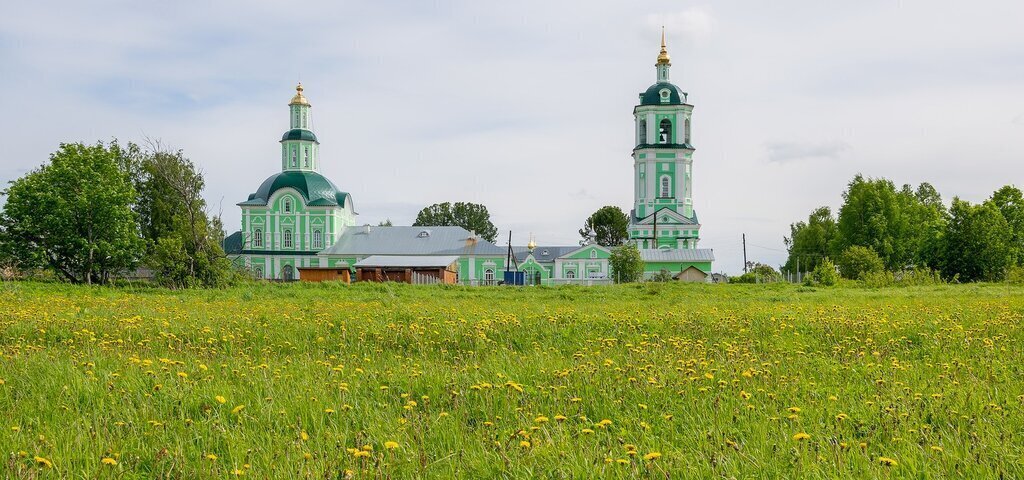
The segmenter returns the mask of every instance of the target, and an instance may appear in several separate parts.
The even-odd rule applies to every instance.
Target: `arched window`
[[[596,259],[598,255],[596,249],[592,249],[590,253],[590,258],[592,259]]]
[[[253,232],[252,241],[253,247],[263,247],[263,233],[261,229],[256,229]]]
[[[575,279],[576,277],[576,272],[573,270],[569,270],[565,272],[565,277],[568,279]]]
[[[307,146],[308,147],[304,147],[304,167],[309,167],[310,165],[310,156],[309,147]]]
[[[673,143],[672,136],[672,123],[668,118],[661,120],[659,130],[659,142],[665,144],[669,143]]]
[[[646,120],[640,120],[639,125],[639,144],[647,144],[647,127]]]
[[[283,207],[284,213],[291,213],[292,211],[292,206],[291,199],[287,198],[283,200]]]
[[[292,167],[296,167],[298,166],[297,159],[297,152],[296,148],[293,147],[291,153],[291,165]]]
[[[290,265],[285,265],[282,269],[282,279],[286,281],[290,281],[294,279],[294,268]]]
[[[283,246],[286,248],[292,248],[293,245],[292,232],[289,228],[283,231]]]
[[[484,272],[484,279],[485,283],[489,285],[493,283],[495,278],[494,274],[494,270],[490,269],[485,269]]]
[[[320,230],[314,230],[313,235],[313,244],[314,248],[322,248],[322,235]]]
[[[670,177],[667,175],[663,175],[660,180],[660,198],[670,198]]]
[[[263,271],[262,267],[255,267],[254,272],[254,277],[258,279],[263,279],[264,277]]]

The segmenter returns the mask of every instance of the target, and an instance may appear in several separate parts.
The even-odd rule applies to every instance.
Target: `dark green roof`
[[[260,206],[266,205],[270,197],[277,191],[283,188],[292,188],[301,194],[306,205],[311,206],[343,206],[349,194],[341,191],[327,178],[318,173],[310,171],[285,171],[272,176],[263,182],[255,193],[249,195],[248,200],[239,204],[243,206],[248,205]]]
[[[678,105],[685,104],[687,94],[681,90],[678,86],[667,82],[659,82],[649,87],[641,96],[641,105]],[[669,101],[662,103],[660,91],[667,89],[669,93]]]
[[[281,141],[292,140],[305,140],[309,141],[318,142],[318,141],[314,133],[311,131],[303,129],[293,129],[286,132],[283,136]]]

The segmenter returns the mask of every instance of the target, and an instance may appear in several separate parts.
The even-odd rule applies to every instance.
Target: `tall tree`
[[[1013,250],[1011,244],[1011,228],[995,203],[990,200],[978,205],[973,205],[954,197],[950,211],[950,219],[943,237],[944,251],[942,272],[947,278],[958,277],[960,281],[997,281],[1002,279],[1006,270],[1013,263]]]
[[[799,270],[804,272],[813,271],[822,260],[829,255],[829,249],[837,234],[837,227],[836,222],[829,208],[822,206],[811,213],[806,223],[802,221],[791,224],[791,235],[783,239],[789,253],[787,261],[783,267],[784,271],[795,272],[799,265]]]
[[[1021,190],[1011,185],[1006,185],[992,194],[991,201],[999,210],[1007,222],[1011,232],[1010,241],[1016,265],[1024,265],[1024,195]]]
[[[459,226],[471,231],[490,242],[494,242],[497,237],[497,230],[491,221],[487,208],[481,204],[459,202],[453,203],[445,202],[431,205],[422,209],[417,216],[413,226]]]
[[[159,281],[170,286],[179,287],[224,285],[230,277],[231,267],[221,247],[223,232],[219,218],[209,213],[201,194],[205,183],[202,175],[181,151],[168,151],[155,142],[153,151],[145,155],[141,160],[138,207],[141,231],[148,244],[148,263],[154,270]]]
[[[114,274],[134,267],[142,252],[142,242],[137,228],[136,215],[131,208],[137,196],[128,176],[121,167],[126,152],[114,141],[108,145],[62,144],[46,164],[11,183],[6,191],[7,199],[2,220],[5,225],[5,242],[25,266],[46,266],[69,281],[77,283],[105,282]]]
[[[624,244],[628,238],[628,232],[629,218],[618,206],[604,206],[596,211],[586,220],[583,228],[578,231],[585,243],[593,241],[605,247],[614,247]]]
[[[888,179],[866,179],[858,174],[850,183],[847,190],[843,193],[844,203],[840,208],[837,223],[838,233],[833,242],[831,249],[832,256],[836,258],[850,246],[859,245],[872,248],[883,260],[889,269],[902,269],[913,262],[912,246],[908,243],[909,233],[909,219],[904,208],[908,201],[905,191],[902,195]]]

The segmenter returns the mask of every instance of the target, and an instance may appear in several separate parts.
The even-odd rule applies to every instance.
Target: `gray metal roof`
[[[533,251],[535,260],[540,263],[553,263],[555,259],[559,257],[582,247],[578,245],[574,246],[537,246]],[[529,249],[525,246],[513,246],[513,252],[517,261],[521,262],[525,260],[529,254]],[[543,254],[547,251],[547,255]]]
[[[346,227],[339,240],[330,247],[321,252],[320,255],[337,256],[402,255],[476,255],[503,256],[507,250],[477,236],[474,241],[469,231],[461,227],[453,226],[396,226],[390,227],[370,226]]]
[[[713,249],[640,249],[641,257],[644,262],[707,262],[714,261]]]
[[[435,268],[446,268],[459,260],[458,256],[409,255],[408,255],[373,255],[355,263],[354,267],[358,268],[367,267],[380,267],[384,268],[393,267],[422,268],[434,267]]]

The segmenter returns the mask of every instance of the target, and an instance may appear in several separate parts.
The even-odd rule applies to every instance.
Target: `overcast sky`
[[[179,2],[71,1],[8,2],[0,18],[0,176],[4,184],[44,162],[61,142],[156,139],[182,150],[206,172],[207,198],[233,232],[241,218],[236,205],[279,168],[279,138],[287,128],[287,103],[300,79],[313,106],[314,128],[321,142],[322,172],[354,197],[360,223],[410,224],[421,207],[440,201],[471,201],[486,204],[503,240],[511,228],[515,244],[525,244],[531,231],[541,245],[576,244],[582,220],[602,205],[618,205],[628,212],[632,199],[632,109],[639,93],[654,82],[660,25],[667,26],[673,78],[693,103],[694,201],[702,225],[700,246],[716,250],[716,271],[736,272],[742,268],[741,233],[747,233],[749,258],[774,265],[785,262],[783,239],[789,225],[820,205],[838,207],[845,184],[857,173],[891,178],[898,184],[932,182],[948,202],[954,195],[980,202],[1002,184],[1024,182],[1024,2],[919,0],[838,2],[804,1],[433,1]]]

